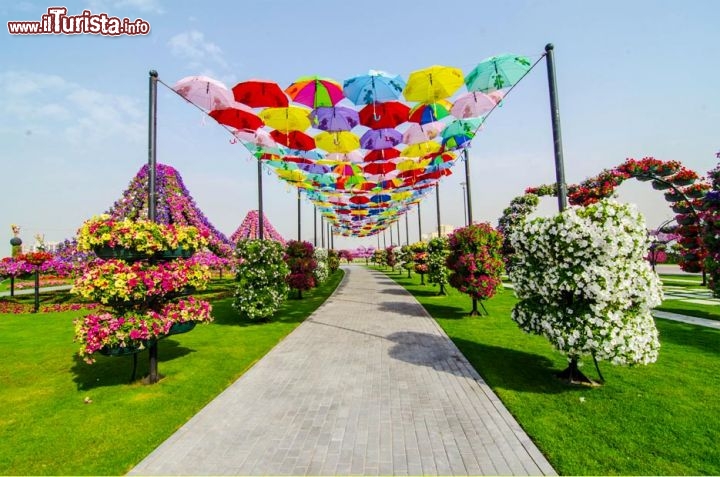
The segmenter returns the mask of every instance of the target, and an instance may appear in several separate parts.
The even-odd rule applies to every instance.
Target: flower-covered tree
[[[238,284],[234,299],[233,306],[241,315],[251,319],[268,319],[275,314],[286,298],[288,290],[288,286],[285,280],[289,270],[284,260],[284,250],[281,243],[271,240],[245,239],[238,242],[236,254],[240,262],[236,276]]]
[[[411,276],[411,270],[415,269],[414,253],[409,245],[404,245],[400,247],[400,252],[398,255],[398,260],[402,268],[406,269],[408,274],[407,277],[410,278]]]
[[[503,235],[487,223],[476,223],[456,230],[448,238],[449,252],[446,263],[451,272],[449,279],[450,285],[462,292],[472,296],[472,306],[471,316],[480,315],[477,306],[479,300],[484,310],[483,300],[493,297],[501,283],[501,274],[505,271],[501,255],[503,240]]]
[[[662,301],[662,292],[659,280],[644,257],[647,253],[649,242],[644,220],[634,207],[604,199],[587,207],[571,208],[553,217],[535,219],[514,230],[511,237],[517,264],[508,272],[519,300],[512,312],[512,317],[524,331],[545,336],[555,348],[567,355],[570,366],[558,376],[572,381],[587,380],[578,370],[578,361],[584,355],[590,355],[595,360],[608,360],[615,364],[647,364],[657,360],[659,345],[656,329],[650,311]]]
[[[439,285],[439,295],[446,295],[445,287],[448,283],[448,270],[446,266],[446,261],[448,253],[448,240],[444,237],[437,237],[430,240],[427,247],[428,255],[428,282],[432,284]]]
[[[330,273],[333,274],[339,269],[340,263],[339,255],[337,251],[330,249],[328,252],[328,265]]]
[[[378,250],[374,250],[372,259],[374,263],[378,266],[385,265],[386,263],[386,251],[383,249],[376,249]]]
[[[385,249],[385,263],[392,271],[394,268],[397,263],[397,252],[393,246],[390,246]]]
[[[316,282],[316,283],[321,284],[325,282],[329,276],[328,255],[327,249],[321,248],[315,248],[314,251],[313,256],[317,264],[316,268],[313,272]]]
[[[313,273],[317,266],[317,262],[314,258],[314,246],[308,242],[291,240],[287,244],[284,257],[289,269],[289,273],[286,278],[286,281],[290,287],[298,291],[298,298],[302,299],[302,291],[311,289],[316,286],[315,277]]]
[[[707,252],[705,259],[705,268],[709,276],[708,284],[715,297],[720,297],[720,166],[719,166],[708,172],[708,177],[712,182],[712,189],[704,198],[701,206],[703,219],[702,241]]]
[[[413,253],[414,271],[421,276],[421,284],[425,285],[424,277],[427,272],[428,274],[428,263],[427,244],[424,242],[416,242],[410,246]]]

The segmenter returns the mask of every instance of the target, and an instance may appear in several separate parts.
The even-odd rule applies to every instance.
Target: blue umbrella
[[[480,91],[486,93],[511,87],[524,77],[531,67],[531,62],[527,57],[508,54],[494,56],[486,59],[481,62],[465,77],[465,81],[468,91]]]
[[[406,83],[399,75],[395,76],[381,71],[371,70],[365,75],[361,75],[353,77],[345,81],[343,87],[343,92],[346,97],[355,104],[367,104],[395,100],[401,96]]]

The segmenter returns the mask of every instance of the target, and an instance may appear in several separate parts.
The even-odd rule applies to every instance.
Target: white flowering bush
[[[649,242],[644,220],[634,207],[606,199],[583,208],[571,208],[553,217],[535,219],[522,224],[511,232],[511,244],[515,251],[515,265],[508,271],[519,301],[512,311],[512,317],[524,331],[545,336],[555,348],[567,355],[572,367],[582,355],[591,355],[597,360],[607,360],[617,365],[653,363],[657,359],[659,347],[658,334],[650,311],[662,302],[662,291],[659,279],[646,260]]]
[[[427,247],[428,257],[428,279],[429,283],[439,285],[440,287],[439,294],[444,295],[446,294],[444,287],[449,283],[448,279],[449,271],[446,265],[446,260],[449,253],[449,249],[448,240],[444,237],[437,237],[430,240]]]
[[[316,280],[318,284],[325,282],[329,276],[328,255],[327,249],[321,248],[315,248],[314,254],[314,258],[317,262],[317,266],[313,272]]]
[[[266,319],[274,315],[285,300],[288,292],[288,286],[285,280],[290,271],[284,260],[284,246],[279,242],[272,240],[245,239],[239,241],[235,251],[240,263],[235,277],[238,284],[235,294],[233,306],[241,315],[251,319]]]

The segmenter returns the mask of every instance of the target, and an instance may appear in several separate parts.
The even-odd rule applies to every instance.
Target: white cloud
[[[204,34],[196,30],[181,33],[174,36],[169,40],[168,45],[173,55],[179,58],[187,60],[191,63],[188,66],[194,69],[204,68],[208,68],[207,64],[210,63],[227,70],[229,66],[223,55],[222,49],[214,43],[206,40]]]
[[[159,0],[91,0],[87,2],[88,8],[94,13],[106,13],[111,16],[119,16],[116,11],[121,9],[128,10],[136,10],[140,12],[161,14],[165,12],[161,6]]]

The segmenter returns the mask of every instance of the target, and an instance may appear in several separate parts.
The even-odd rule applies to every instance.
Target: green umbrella
[[[441,133],[441,136],[444,140],[454,136],[466,136],[473,137],[484,120],[481,118],[472,118],[468,119],[458,119],[453,121],[444,128]]]
[[[528,57],[505,54],[504,55],[494,56],[486,59],[481,62],[465,77],[465,81],[468,91],[480,91],[486,93],[511,87],[515,85],[531,68],[531,63]]]

